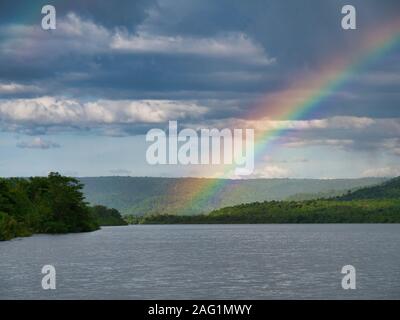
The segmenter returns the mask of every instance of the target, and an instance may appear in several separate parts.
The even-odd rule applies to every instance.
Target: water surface
[[[67,299],[313,299],[383,299],[400,299],[400,224],[384,225],[371,224],[275,225],[142,225],[122,227],[105,227],[96,232],[64,235],[39,235],[0,243],[0,299],[40,299],[44,298]],[[55,265],[57,275],[57,289],[44,291],[41,287],[41,267],[47,264]],[[341,286],[341,267],[349,264],[357,268],[356,290],[343,290]]]

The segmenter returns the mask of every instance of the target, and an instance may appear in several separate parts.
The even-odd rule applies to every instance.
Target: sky
[[[325,0],[200,0],[76,1],[2,0],[0,4],[0,177],[44,175],[52,171],[73,176],[108,176],[115,175],[176,177],[181,176],[222,177],[224,166],[186,165],[149,165],[146,160],[146,133],[153,128],[166,128],[169,121],[178,121],[180,128],[254,128],[258,131],[285,128],[273,142],[273,148],[267,148],[258,156],[252,178],[349,178],[400,175],[400,47],[399,43],[350,74],[348,79],[307,112],[294,118],[279,117],[268,102],[274,98],[300,100],[309,93],[302,85],[310,78],[318,80],[324,69],[339,57],[351,60],[355,52],[362,51],[363,39],[386,24],[400,19],[400,2],[396,0]],[[341,26],[341,9],[346,3],[356,7],[357,30],[343,30]],[[56,30],[43,30],[41,8],[49,3],[56,8],[57,26]]]

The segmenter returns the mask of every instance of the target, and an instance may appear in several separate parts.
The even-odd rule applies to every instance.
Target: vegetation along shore
[[[83,191],[84,186],[79,179],[62,176],[57,173],[51,173],[46,177],[16,178],[0,179],[0,240],[8,240],[16,237],[27,236],[37,233],[62,233],[85,232],[97,230],[102,226],[117,226],[131,224],[211,224],[224,223],[228,224],[245,223],[400,223],[400,177],[388,180],[378,185],[366,187],[350,191],[345,194],[328,198],[319,198],[303,200],[290,200],[254,202],[225,207],[214,210],[206,214],[194,214],[178,215],[173,212],[148,213],[141,216],[133,215],[126,215],[122,217],[119,211],[102,205],[91,206],[87,203]]]

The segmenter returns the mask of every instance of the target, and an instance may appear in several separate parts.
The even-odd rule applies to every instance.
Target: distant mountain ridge
[[[207,214],[188,216],[162,214],[145,216],[139,220],[141,224],[213,224],[217,223],[230,224],[240,223],[240,224],[271,223],[400,223],[400,178],[395,178],[376,186],[366,187],[339,197],[332,197],[328,199],[301,200],[299,201],[272,201],[256,202],[231,206],[215,210]]]
[[[354,190],[369,186],[379,185],[388,179],[382,178],[338,179],[321,180],[315,179],[260,179],[226,180],[221,188],[210,198],[202,197],[201,189],[210,184],[215,183],[217,179],[197,178],[172,178],[150,177],[84,177],[79,179],[84,185],[83,191],[87,201],[93,205],[102,205],[119,210],[123,214],[141,215],[162,213],[175,214],[179,213],[189,215],[204,213],[224,207],[246,203],[288,199],[306,194],[308,198],[319,197],[334,197],[344,195],[349,190]],[[196,199],[201,201],[191,201]]]
[[[381,184],[376,186],[364,187],[358,190],[351,192],[339,197],[340,200],[352,200],[375,199],[400,199],[400,177],[392,179]]]

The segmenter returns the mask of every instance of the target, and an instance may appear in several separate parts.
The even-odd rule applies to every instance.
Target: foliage
[[[98,205],[91,208],[92,213],[96,218],[98,222],[99,225],[104,226],[118,226],[127,225],[127,222],[122,218],[120,213],[118,210],[105,207],[105,206]]]
[[[206,215],[186,216],[179,216],[168,214],[163,214],[149,215],[142,218],[140,222],[149,224],[178,223],[400,223],[400,179],[396,178],[380,185],[351,192],[344,196],[330,199],[325,199],[298,201],[272,201],[258,202],[228,207],[213,211]]]
[[[400,177],[396,178],[392,179],[374,187],[362,188],[358,190],[353,192],[349,192],[345,195],[337,198],[340,200],[344,200],[367,199],[400,199]]]
[[[88,201],[92,204],[99,204],[118,209],[124,215],[133,215],[140,216],[161,213],[193,215],[212,211],[219,208],[247,203],[277,200],[288,200],[288,197],[294,196],[293,200],[303,200],[332,197],[345,194],[347,190],[358,189],[362,187],[378,184],[386,180],[382,178],[345,179],[327,179],[323,180],[313,179],[253,179],[227,180],[222,183],[216,179],[194,178],[168,178],[146,177],[95,177],[91,178],[80,178],[81,182],[85,184],[83,191]],[[200,198],[202,190],[206,190],[207,186],[217,184],[223,186],[211,197]],[[301,193],[307,193],[306,196],[297,195]],[[193,198],[197,199],[194,204]]]
[[[93,215],[85,201],[82,191],[83,185],[76,179],[62,176],[57,173],[51,173],[46,177],[32,177],[28,179],[17,178],[5,179],[0,179],[0,240],[6,240],[18,236],[25,236],[35,233],[55,233],[78,232],[92,231],[98,229],[98,224],[96,219]]]
[[[147,224],[194,223],[228,223],[232,224],[237,223],[251,224],[256,223],[400,223],[400,200],[356,200],[344,202],[345,201],[319,200],[311,200],[309,201],[276,201],[247,204],[220,209],[212,212],[206,215],[186,216],[168,215],[159,214],[146,216],[141,219],[141,223]]]
[[[141,219],[140,217],[130,214],[131,215],[126,215],[123,217],[124,219],[129,225],[138,224],[140,223]]]

